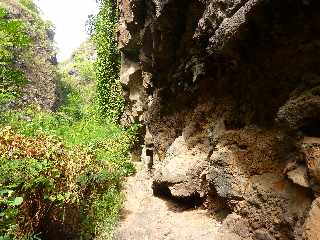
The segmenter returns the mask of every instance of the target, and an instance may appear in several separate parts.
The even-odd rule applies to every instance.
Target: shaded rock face
[[[319,157],[320,131],[320,28],[320,3],[315,0],[143,0],[119,1],[120,19],[118,30],[119,48],[122,53],[122,78],[129,106],[122,121],[126,123],[138,120],[146,125],[148,157],[153,159],[154,193],[162,192],[175,198],[186,198],[194,196],[200,198],[209,211],[217,214],[225,209],[224,226],[245,239],[318,239],[314,234],[317,225],[310,222],[311,211],[315,211],[313,201],[319,193],[320,173]]]

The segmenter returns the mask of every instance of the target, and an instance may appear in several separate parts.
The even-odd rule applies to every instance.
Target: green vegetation
[[[139,126],[134,124],[129,130],[116,124],[125,106],[119,81],[119,54],[116,48],[115,27],[117,20],[117,11],[111,0],[102,0],[100,10],[92,23],[94,44],[90,41],[82,45],[74,54],[71,60],[59,65],[59,108],[53,112],[45,110],[35,103],[24,107],[0,109],[0,240],[15,239],[37,239],[46,238],[51,234],[74,235],[82,239],[107,239],[111,238],[113,228],[118,218],[122,202],[121,190],[123,179],[136,171],[127,154],[135,142]],[[47,35],[51,25],[40,19],[37,6],[30,0],[4,0],[5,5],[0,4],[0,106],[19,98],[19,90],[25,81],[25,70],[31,69],[30,75],[38,76],[35,69],[53,79],[56,75],[55,66],[47,64],[54,49]],[[13,16],[8,17],[7,9],[18,7],[23,20],[17,19]],[[20,62],[24,62],[24,72],[20,71]],[[35,50],[40,48],[43,56]],[[42,82],[35,82],[36,87]]]
[[[21,4],[31,11],[37,14],[39,14],[39,10],[36,4],[31,0],[19,0],[20,5]]]
[[[64,102],[57,112],[45,112],[33,105],[23,111],[11,110],[0,115],[0,126],[3,125],[0,135],[1,146],[0,151],[0,208],[4,210],[0,216],[0,235],[19,238],[29,236],[39,232],[43,223],[57,218],[61,220],[73,217],[64,214],[66,206],[75,206],[80,212],[80,233],[85,240],[93,236],[101,236],[105,239],[110,236],[112,228],[117,220],[122,201],[121,192],[122,179],[135,171],[128,158],[128,152],[135,139],[136,126],[126,130],[113,123],[101,121],[95,107],[95,93],[96,85],[94,77],[88,70],[93,67],[94,61],[83,52],[91,48],[84,45],[73,57],[73,61],[65,63],[61,66],[61,85]],[[39,206],[36,212],[30,212],[36,201]],[[30,220],[37,216],[37,221]]]
[[[64,148],[61,142],[52,137],[43,136],[39,136],[32,138],[16,134],[8,127],[1,130],[0,135],[0,151],[1,155],[0,162],[0,180],[1,184],[0,195],[0,202],[3,210],[1,213],[1,234],[9,238],[17,238],[29,236],[37,230],[44,221],[50,221],[51,215],[54,215],[53,210],[59,210],[65,203],[74,204],[84,201],[82,193],[88,185],[85,181],[88,176],[86,171],[91,165],[95,167],[97,166],[93,157],[81,149],[75,149],[72,151]]]
[[[95,43],[97,47],[97,65],[96,69],[97,83],[97,101],[99,112],[102,117],[108,118],[116,122],[119,118],[124,108],[124,100],[122,96],[122,89],[119,80],[120,56],[118,51],[115,31],[118,18],[118,13],[114,0],[100,0],[100,10],[93,22],[94,26],[92,27],[94,32],[93,37]]]
[[[0,6],[0,105],[8,102],[14,100],[18,93],[19,86],[26,82],[23,72],[17,68],[14,64],[20,51],[24,48],[26,48],[30,42],[30,39],[26,33],[25,25],[22,20],[8,19],[7,10]]]
[[[41,100],[40,105],[48,109],[52,107],[55,97],[55,92],[54,88],[56,75],[56,66],[52,64],[55,54],[55,49],[53,43],[53,36],[52,25],[48,22],[41,19],[36,5],[30,0],[2,0],[0,3],[0,112],[15,107],[22,107],[32,102],[35,98],[40,99],[52,99],[52,101],[47,101]],[[50,93],[47,89],[52,89]],[[24,101],[20,101],[23,97]]]

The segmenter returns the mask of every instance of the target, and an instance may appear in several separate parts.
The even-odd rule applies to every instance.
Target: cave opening
[[[153,184],[152,189],[153,187],[153,192],[154,196],[155,196],[166,201],[169,209],[170,210],[178,212],[183,211],[192,210],[200,207],[204,204],[206,199],[205,197],[201,197],[199,193],[195,192],[188,196],[173,196],[169,188],[168,184],[162,183],[158,183],[160,184]]]

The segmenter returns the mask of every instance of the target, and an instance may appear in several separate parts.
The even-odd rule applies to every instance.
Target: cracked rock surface
[[[119,48],[122,54],[122,70],[121,81],[127,91],[126,96],[129,105],[121,119],[124,125],[139,121],[145,126],[146,138],[142,159],[147,159],[150,169],[150,190],[157,196],[182,203],[195,203],[208,214],[236,237],[246,239],[298,239],[319,239],[317,221],[317,200],[320,190],[319,146],[320,142],[320,2],[315,0],[118,0],[120,11],[120,22],[118,28]],[[165,232],[159,232],[159,239],[164,239]],[[148,218],[150,212],[144,212],[144,218]],[[192,223],[187,223],[186,228],[191,227]],[[139,236],[148,234],[140,231]],[[192,239],[198,239],[188,232]]]

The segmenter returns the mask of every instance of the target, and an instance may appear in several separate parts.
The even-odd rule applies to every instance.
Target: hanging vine
[[[122,88],[119,81],[120,63],[120,55],[117,47],[116,30],[116,26],[118,19],[118,12],[116,3],[112,0],[100,0],[100,10],[94,21],[94,30],[93,38],[97,48],[97,61],[96,66],[97,88],[97,104],[99,113],[102,118],[106,118],[114,122],[118,120],[124,108],[124,100],[122,94]]]

